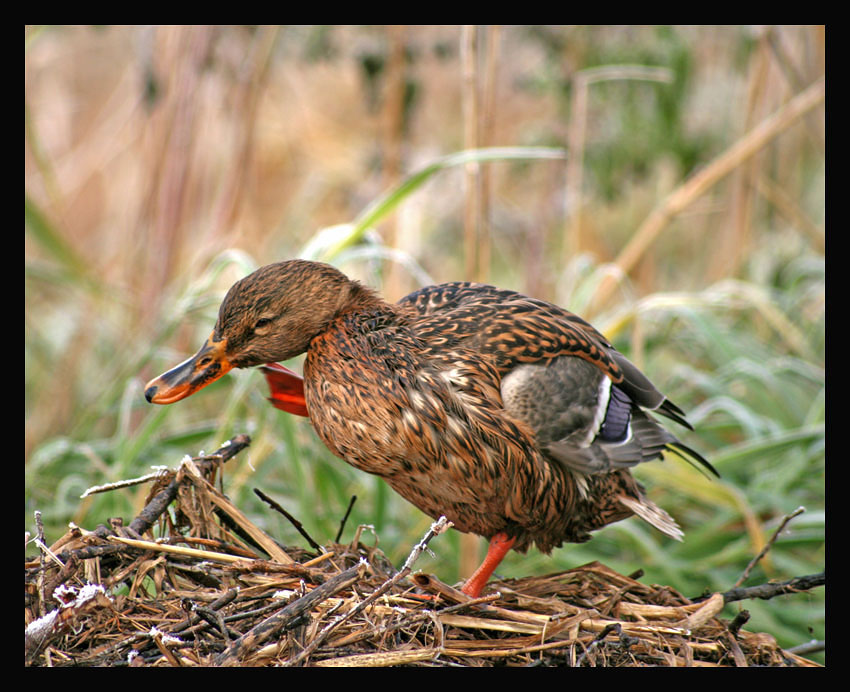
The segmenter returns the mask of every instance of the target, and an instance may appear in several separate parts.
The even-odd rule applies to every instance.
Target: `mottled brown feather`
[[[546,552],[564,542],[584,542],[594,530],[637,513],[672,536],[679,532],[673,520],[647,498],[626,467],[585,474],[546,452],[537,441],[534,427],[517,411],[506,411],[500,390],[503,379],[521,365],[553,363],[562,358],[582,358],[630,396],[636,411],[640,405],[682,421],[682,412],[669,401],[591,325],[564,309],[514,292],[474,283],[454,283],[420,289],[393,305],[327,265],[297,260],[262,268],[233,287],[223,303],[215,333],[228,341],[228,360],[239,368],[282,360],[306,351],[304,386],[307,409],[318,435],[333,453],[359,469],[381,476],[394,490],[431,517],[446,515],[459,530],[489,537],[504,532],[517,539],[514,548],[523,551],[533,543]],[[664,446],[690,451],[653,422],[662,435],[644,456],[628,460],[628,465],[659,456]]]

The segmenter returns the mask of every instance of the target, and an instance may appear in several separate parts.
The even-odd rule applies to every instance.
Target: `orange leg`
[[[481,565],[467,581],[462,588],[463,592],[473,598],[477,598],[486,584],[493,572],[512,547],[515,541],[515,537],[510,537],[505,533],[498,533],[491,538],[487,555]]]

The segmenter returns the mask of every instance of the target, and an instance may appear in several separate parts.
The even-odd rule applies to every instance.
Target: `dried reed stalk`
[[[601,283],[595,297],[594,312],[606,304],[623,278],[629,274],[668,223],[713,186],[764,147],[807,113],[821,104],[825,98],[825,78],[821,78],[761,122],[710,163],[695,173],[672,192],[656,207],[639,228],[615,261],[616,271],[608,273]]]

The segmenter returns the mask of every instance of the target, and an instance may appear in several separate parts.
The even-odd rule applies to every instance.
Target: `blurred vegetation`
[[[649,582],[669,584],[688,595],[730,588],[788,513],[805,506],[745,583],[819,573],[825,562],[825,126],[822,94],[809,97],[825,73],[824,27],[387,27],[29,27],[25,31],[25,526],[42,509],[50,543],[71,520],[90,529],[112,516],[133,517],[144,501],[145,487],[79,499],[88,486],[136,476],[247,431],[254,444],[224,475],[227,494],[286,545],[302,542],[292,527],[262,506],[250,490],[258,486],[289,509],[319,542],[332,541],[352,494],[357,500],[343,540],[361,523],[372,525],[381,549],[398,565],[430,521],[375,480],[336,460],[317,440],[307,420],[285,416],[265,402],[265,384],[257,372],[237,372],[177,406],[149,407],[141,394],[144,382],[193,353],[210,331],[220,300],[231,283],[261,264],[299,254],[329,261],[396,298],[428,282],[479,278],[556,302],[590,319],[686,410],[697,431],[682,438],[712,460],[724,478],[713,482],[675,459],[638,469],[653,498],[681,522],[687,539],[676,544],[634,520],[607,527],[587,544],[508,558],[499,572],[509,576],[550,572],[597,559],[626,574],[642,567]],[[824,596],[820,591],[747,605],[751,629],[771,632],[785,647],[824,637]],[[419,565],[451,582],[462,538],[454,532],[432,546],[438,556]],[[751,151],[735,154],[770,117],[810,98]],[[689,194],[688,181],[708,176],[699,193]],[[714,164],[732,151],[727,167]]]

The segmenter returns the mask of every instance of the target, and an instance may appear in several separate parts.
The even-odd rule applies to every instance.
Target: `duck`
[[[524,554],[533,544],[545,554],[566,543],[583,543],[601,527],[635,516],[672,538],[682,541],[683,533],[674,519],[651,500],[630,470],[639,464],[661,460],[668,451],[717,476],[717,470],[702,455],[684,444],[658,420],[662,417],[692,431],[683,411],[657,389],[646,376],[587,321],[557,305],[507,289],[466,281],[427,286],[391,304],[369,287],[325,263],[295,259],[265,265],[232,285],[222,302],[213,331],[195,355],[146,384],[147,402],[170,405],[191,395],[235,368],[261,367],[271,390],[270,403],[284,411],[309,418],[319,438],[333,454],[359,470],[378,476],[406,500],[434,519],[445,516],[457,530],[482,536],[490,542],[486,558],[461,589],[472,598],[479,597],[496,568],[511,549]],[[305,353],[302,376],[279,364]]]

